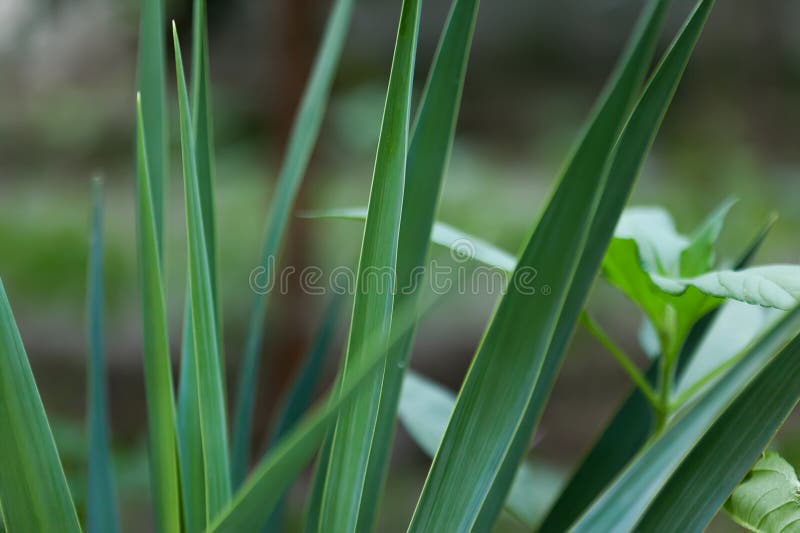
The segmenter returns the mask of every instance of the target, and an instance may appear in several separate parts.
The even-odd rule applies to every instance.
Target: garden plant
[[[272,299],[268,291],[252,293],[252,312],[233,390],[227,392],[220,297],[214,186],[214,135],[205,2],[194,0],[188,82],[176,24],[171,24],[172,46],[168,46],[163,0],[142,0],[137,99],[130,106],[135,117],[136,217],[153,525],[160,532],[282,531],[286,493],[307,468],[313,468],[304,517],[306,531],[372,531],[376,526],[398,419],[433,460],[410,521],[396,527],[416,532],[491,531],[505,512],[528,529],[546,532],[700,531],[723,509],[738,523],[757,532],[800,531],[800,482],[790,464],[767,447],[800,398],[800,267],[786,264],[753,266],[754,255],[776,221],[771,218],[742,239],[739,257],[718,258],[714,248],[734,201],[726,201],[690,234],[680,234],[669,213],[657,206],[625,206],[715,2],[698,0],[660,59],[654,57],[670,1],[648,0],[616,67],[570,151],[541,213],[532,213],[529,238],[515,255],[435,220],[456,127],[479,0],[453,0],[422,93],[413,95],[421,0],[398,0],[399,20],[367,207],[333,208],[310,214],[321,225],[343,217],[364,223],[353,294],[331,300],[315,342],[286,397],[264,453],[251,450],[258,370]],[[75,505],[5,290],[0,283],[0,506],[5,531],[113,532],[125,529],[119,517],[110,449],[103,330],[103,183],[94,180],[88,284],[88,492],[85,509]],[[572,335],[582,324],[629,375],[633,388],[589,452],[564,483],[553,482],[549,473],[527,456]],[[469,242],[470,258],[501,274],[505,284],[460,389],[455,393],[408,369],[417,326],[435,311],[439,297],[424,281],[431,246],[457,247]],[[356,1],[333,0],[321,43],[293,126],[267,216],[261,262],[264,276],[279,264],[296,198],[320,130]],[[185,305],[178,373],[172,374],[164,272],[169,127],[179,131],[188,250]],[[598,277],[620,291],[642,311],[641,344],[651,363],[643,371],[586,309],[587,298]],[[347,341],[336,380],[319,402],[313,400],[334,326],[343,317],[343,298],[353,299]],[[167,49],[174,51],[179,124],[168,124]]]

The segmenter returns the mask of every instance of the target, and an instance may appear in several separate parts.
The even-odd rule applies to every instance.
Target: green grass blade
[[[319,530],[319,523],[321,506],[325,480],[332,441],[332,432],[329,431],[318,453],[311,482],[310,489],[306,506],[304,531],[307,533],[314,533]]]
[[[798,367],[800,344],[796,337],[800,328],[800,309],[790,313],[745,352],[744,356],[695,404],[644,449],[594,502],[575,525],[572,531],[632,531],[655,502],[671,479],[685,480],[694,475],[686,472],[687,465],[699,466],[694,460],[712,449],[723,462],[716,465],[716,457],[706,458],[701,466],[737,470],[743,457],[749,453],[750,447],[760,447],[725,490],[723,476],[709,477],[698,485],[698,492],[708,488],[708,483],[719,484],[724,493],[714,509],[719,507],[753,462],[796,401],[799,393]],[[695,515],[687,508],[671,515],[668,525],[672,525],[685,511],[688,520]],[[706,507],[706,501],[692,500],[690,505],[695,508]],[[749,418],[763,408],[771,409],[758,418]],[[729,439],[727,443],[717,443],[716,439],[724,433]],[[674,492],[667,491],[664,502],[676,499]],[[743,413],[748,418],[736,418]],[[720,448],[729,447],[724,453]],[[787,384],[785,379],[795,380]]]
[[[365,338],[374,332],[388,340],[392,318],[392,310],[397,271],[396,266],[408,147],[408,136],[413,79],[420,11],[420,0],[403,0],[384,112],[357,275],[353,314],[341,382],[347,385],[353,368],[357,367]],[[350,531],[358,528],[361,503],[373,504],[373,495],[365,492],[367,471],[377,419],[381,392],[381,379],[377,376],[353,401],[343,408],[335,428],[323,499],[321,525],[333,531]]]
[[[146,389],[149,435],[150,471],[157,530],[161,532],[181,532],[180,494],[178,468],[176,423],[166,318],[162,271],[148,167],[148,156],[143,119],[141,98],[137,96],[137,152],[139,157],[137,186],[138,252],[142,302],[145,383]]]
[[[609,156],[651,59],[666,2],[649,3],[645,17],[611,84],[564,172],[558,188],[523,252],[508,289],[486,333],[459,394],[454,412],[432,465],[410,527],[412,531],[459,530],[489,527],[502,505],[520,459],[521,443],[529,441],[541,406],[531,403],[531,392],[535,386],[569,290],[573,286],[588,288],[598,269],[582,266],[576,277],[576,270],[586,244],[593,217],[603,190]],[[551,286],[552,294],[532,296],[525,281],[533,278]],[[559,334],[571,334],[573,324],[558,323]],[[606,241],[588,243],[602,256]],[[564,346],[566,339],[555,339],[551,344]],[[572,293],[570,297],[582,301],[585,295]]]
[[[452,145],[466,72],[466,68],[479,6],[478,0],[455,0],[452,5],[420,104],[409,147],[398,244],[396,269],[399,288],[414,286],[415,275],[425,263],[442,184]],[[370,529],[374,523],[391,452],[401,387],[414,336],[413,328],[394,349],[385,368],[381,387],[379,408],[372,442],[358,521],[359,529]],[[413,306],[419,294],[419,286],[415,286],[413,291],[398,291],[394,298],[394,307]]]
[[[89,356],[87,385],[88,383],[89,441],[87,492],[87,507],[86,528],[91,533],[114,533],[119,531],[119,520],[114,487],[110,445],[110,432],[108,414],[107,381],[103,329],[104,304],[103,287],[103,182],[97,177],[92,183],[92,198],[93,202],[91,228],[88,280],[88,348]]]
[[[343,302],[343,298],[335,296],[328,306],[323,318],[322,324],[303,365],[288,392],[278,417],[270,442],[269,449],[277,444],[299,421],[311,405],[313,397],[324,370],[326,357],[330,351],[330,345],[333,338]],[[283,497],[280,503],[267,521],[267,525],[262,531],[283,531]]]
[[[211,107],[206,9],[204,0],[195,0],[193,8],[192,53],[192,113],[195,141],[197,169],[201,208],[213,297],[218,346],[222,359],[222,325],[217,266],[216,227],[214,203],[214,185],[213,130]],[[195,356],[192,325],[190,290],[188,280],[184,318],[178,403],[179,450],[185,525],[188,531],[200,531],[205,525],[205,479],[200,428],[200,418],[196,383],[194,378]],[[224,385],[224,361],[221,367]]]
[[[166,190],[169,172],[168,137],[168,127],[166,98],[165,41],[164,37],[165,23],[165,12],[163,0],[142,0],[138,56],[138,91],[142,96],[142,113],[147,137],[146,141],[148,172],[150,177],[157,239],[160,254],[163,260],[164,215],[166,200]]]
[[[206,515],[208,520],[229,502],[231,493],[226,414],[213,294],[200,198],[192,122],[182,60],[176,27],[173,22],[173,33],[176,66],[185,195],[186,202],[192,329],[195,358],[195,374],[200,420],[200,432],[203,452],[206,496]]]
[[[0,279],[0,425],[3,429],[3,436],[0,440],[0,500],[2,504],[4,524],[9,531],[54,531],[77,532],[81,531],[74,505],[48,422],[3,284]]]
[[[800,397],[800,336],[796,338],[759,374],[712,425],[686,458],[649,508],[638,527],[646,531],[698,531],[704,529],[771,440],[797,404]],[[800,332],[800,328],[795,328],[795,336]]]
[[[342,408],[353,401],[356,394],[367,389],[381,374],[388,352],[417,321],[431,309],[437,300],[420,303],[416,309],[400,309],[395,312],[394,319],[397,325],[389,340],[379,331],[372,331],[360,346],[361,352],[348,372],[348,377],[337,379],[328,396],[320,406],[314,409],[281,440],[261,461],[234,496],[230,504],[215,518],[209,530],[213,532],[226,532],[254,531],[263,524],[264,518],[272,512],[285,492],[308,463],[325,437],[330,434],[337,416]],[[328,522],[320,521],[321,529],[328,531]]]
[[[291,211],[320,130],[332,83],[348,31],[354,0],[337,0],[332,9],[313,69],[289,138],[288,148],[279,175],[275,192],[271,202],[267,223],[267,231],[262,252],[262,266],[268,269],[277,262]],[[260,353],[263,345],[263,331],[267,310],[267,294],[257,294],[253,302],[237,387],[237,396],[232,439],[232,478],[234,486],[238,486],[246,475],[250,456],[250,441]]]

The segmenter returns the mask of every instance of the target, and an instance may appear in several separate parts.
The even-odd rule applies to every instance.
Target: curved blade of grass
[[[396,271],[399,287],[413,290],[398,290],[394,297],[393,307],[413,306],[419,295],[419,281],[415,275],[425,263],[442,184],[452,145],[466,72],[467,63],[479,6],[478,0],[455,0],[452,5],[420,104],[407,157],[407,166],[398,243]],[[358,529],[368,530],[373,527],[391,452],[401,387],[415,332],[413,327],[388,357],[381,385],[378,413],[369,453],[369,458],[358,520]]]
[[[209,268],[217,329],[217,342],[223,363],[221,367],[223,388],[225,384],[221,310],[219,300],[214,193],[213,129],[211,112],[206,8],[204,0],[195,0],[193,8],[192,51],[192,113],[194,130],[199,191],[204,233],[207,246]],[[206,524],[205,498],[205,480],[200,429],[200,418],[196,382],[194,378],[195,354],[192,333],[191,301],[189,283],[187,279],[186,299],[181,352],[181,363],[178,402],[179,451],[185,526],[188,531],[200,531]]]
[[[0,425],[3,429],[3,436],[0,440],[0,499],[2,506],[4,523],[9,531],[60,531],[80,533],[81,529],[52,434],[2,281],[0,279]]]
[[[800,343],[796,337],[800,328],[800,310],[795,310],[787,315],[747,350],[730,371],[717,381],[701,399],[691,407],[655,440],[645,447],[616,479],[594,502],[570,531],[630,531],[634,529],[676,472],[686,472],[684,464],[688,464],[693,454],[702,457],[703,451],[713,447],[703,442],[712,442],[727,427],[726,436],[730,437],[730,450],[723,454],[717,445],[719,457],[735,457],[750,445],[730,433],[752,439],[753,446],[761,446],[728,488],[714,510],[718,508],[766,445],[771,434],[771,425],[779,425],[788,412],[782,412],[788,400],[793,406],[797,399]],[[753,426],[746,428],[738,414],[760,412],[763,407],[773,409],[758,419],[746,418]],[[721,463],[717,468],[736,470],[738,463]],[[719,477],[709,478],[705,481],[721,484],[723,480]],[[693,502],[691,506],[703,506],[705,502]],[[794,378],[794,383],[787,384],[783,379]],[[668,523],[673,524],[678,517],[674,514]],[[692,515],[682,508],[680,514]],[[689,475],[683,474],[676,479],[685,479]],[[751,400],[761,400],[757,404]]]
[[[351,324],[342,374],[342,384],[348,384],[353,369],[358,367],[364,339],[375,332],[386,341],[390,335],[393,301],[397,279],[396,267],[408,148],[408,136],[413,79],[420,11],[420,0],[403,0],[384,111],[356,280],[356,290]],[[372,495],[367,493],[367,469],[377,422],[381,392],[381,378],[377,376],[352,402],[343,407],[336,424],[324,490],[320,524],[327,530],[350,531],[362,526],[358,525],[361,503],[373,504]]]
[[[554,533],[563,531],[578,518],[600,493],[631,460],[647,441],[655,424],[655,417],[646,400],[638,389],[634,389],[626,399],[589,452],[585,455],[543,523],[541,533]],[[683,375],[702,340],[712,324],[720,309],[715,309],[696,323],[682,346],[676,369],[677,378]],[[736,262],[736,268],[743,268],[753,259],[775,221],[773,216],[767,223]],[[658,374],[658,362],[654,362],[647,372],[648,381],[655,386]]]
[[[323,318],[322,324],[303,365],[288,392],[284,403],[278,416],[274,431],[269,441],[269,449],[277,444],[299,421],[311,405],[313,396],[321,378],[326,357],[330,351],[330,346],[340,314],[343,298],[339,296],[335,296],[328,306]],[[280,503],[270,517],[262,531],[282,531],[283,513],[283,497]]]
[[[226,415],[214,302],[202,214],[194,144],[194,136],[177,30],[173,21],[173,34],[175,53],[186,208],[192,328],[195,358],[195,375],[199,410],[200,430],[203,454],[206,495],[206,516],[209,520],[229,501],[231,494]]]
[[[800,397],[800,337],[796,336],[791,343],[762,370],[725,410],[691,450],[644,515],[638,527],[648,531],[665,531],[665,520],[669,521],[672,530],[692,531],[704,529],[771,440],[797,404]],[[800,326],[796,326],[792,334],[800,334]],[[696,408],[702,409],[703,401]]]
[[[119,520],[113,480],[110,445],[106,370],[103,329],[103,184],[99,177],[92,180],[92,213],[88,281],[88,350],[89,354],[88,373],[88,381],[89,442],[87,492],[87,509],[86,526],[89,533],[100,532],[116,533],[119,529]]]
[[[308,499],[306,506],[304,532],[311,533],[318,531],[323,492],[332,440],[332,431],[329,431],[318,453],[311,482],[311,488],[309,492]]]
[[[287,150],[270,206],[267,224],[267,231],[262,252],[262,266],[267,270],[276,263],[282,247],[283,238],[294,202],[319,133],[332,83],[347,34],[352,12],[354,0],[337,0],[331,12],[312,72],[291,131]],[[253,302],[238,381],[232,440],[232,479],[235,486],[239,486],[246,475],[250,457],[250,438],[252,430],[252,417],[257,381],[259,358],[263,343],[263,331],[267,310],[267,294],[256,294]],[[272,276],[272,272],[268,271],[265,276]]]
[[[138,253],[142,301],[144,366],[148,416],[150,460],[150,470],[157,529],[163,532],[179,532],[181,521],[174,403],[161,264],[147,161],[148,156],[142,112],[141,97],[137,94],[137,150],[139,157],[137,187],[137,213]]]
[[[500,303],[467,375],[443,439],[430,470],[411,523],[410,531],[458,530],[481,529],[493,523],[504,501],[521,457],[522,444],[527,445],[546,394],[531,405],[532,394],[551,344],[563,348],[577,318],[576,312],[571,323],[557,323],[571,287],[579,286],[587,291],[600,265],[579,266],[579,260],[587,248],[602,256],[607,241],[586,242],[590,229],[601,223],[613,227],[617,219],[592,221],[606,182],[608,163],[615,141],[638,91],[652,56],[666,2],[649,3],[643,20],[593,118],[582,137],[562,176],[558,187],[521,256],[506,294]],[[530,280],[539,278],[552,287],[552,294],[531,296]],[[573,292],[569,298],[582,302],[586,295]],[[620,204],[624,204],[628,191],[613,191],[621,195]],[[553,338],[557,325],[563,338]]]
[[[371,331],[360,346],[361,352],[348,372],[348,376],[338,378],[326,399],[289,432],[261,461],[234,496],[231,502],[213,521],[209,531],[231,533],[256,530],[274,509],[283,495],[310,460],[325,437],[330,434],[337,416],[343,407],[354,400],[357,394],[368,389],[382,373],[382,367],[390,350],[415,323],[433,307],[437,299],[421,302],[416,309],[404,308],[396,310],[394,317],[397,326],[389,339],[379,331]],[[326,522],[320,521],[320,530],[331,531]]]
[[[166,99],[165,48],[164,31],[165,27],[164,0],[142,0],[138,56],[138,91],[142,96],[142,112],[144,123],[144,130],[148,132],[146,141],[148,172],[151,182],[157,241],[162,260],[163,254],[164,213],[166,200],[166,190],[169,171],[167,111]]]

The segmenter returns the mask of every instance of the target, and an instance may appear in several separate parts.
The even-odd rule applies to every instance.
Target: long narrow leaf
[[[192,110],[200,200],[214,305],[215,321],[217,325],[217,342],[223,362],[221,368],[224,387],[224,358],[222,354],[222,322],[218,283],[215,210],[214,205],[214,181],[213,130],[210,95],[208,43],[205,0],[195,0],[193,8],[192,51]],[[178,404],[179,450],[185,523],[187,531],[199,531],[205,524],[205,481],[200,428],[200,418],[196,384],[194,378],[195,356],[192,334],[191,302],[189,284],[187,279],[186,300],[184,319]]]
[[[166,190],[169,171],[168,140],[165,59],[166,52],[164,34],[165,25],[164,0],[142,0],[138,57],[138,93],[142,95],[142,114],[147,137],[146,141],[148,171],[150,175],[157,240],[160,254],[163,260],[164,213],[166,201]],[[142,160],[139,156],[137,164]]]
[[[752,438],[752,442],[731,440],[729,453],[738,461],[730,465],[736,477],[716,506],[720,506],[726,497],[752,464],[771,436],[771,425],[777,427],[797,400],[798,350],[800,346],[796,337],[800,328],[800,310],[795,310],[787,315],[751,347],[731,370],[712,386],[702,398],[635,457],[631,463],[595,501],[572,529],[577,532],[632,531],[676,472],[685,471],[683,464],[694,450],[700,455],[716,446],[715,439],[724,432],[728,437],[737,432],[743,439]],[[761,446],[741,473],[735,474],[751,446]],[[713,460],[705,464],[728,469],[726,462],[718,463]],[[731,420],[746,411],[749,428],[741,419]],[[745,402],[761,399],[763,404],[753,405],[746,409]],[[705,482],[722,483],[722,479],[708,477]],[[685,473],[678,476],[679,480],[689,477]],[[703,506],[705,502],[693,502],[692,505]],[[762,407],[773,409],[761,414]],[[783,379],[795,379],[794,383],[788,383]],[[762,415],[757,418],[750,416],[756,413]],[[690,513],[689,518],[698,516]]]
[[[9,531],[60,531],[79,533],[81,529],[52,434],[2,281],[0,279],[0,426],[3,430],[3,436],[0,440],[0,499],[2,506],[4,524]]]
[[[101,179],[97,178],[92,183],[92,197],[93,201],[88,278],[88,346],[89,358],[87,382],[88,386],[89,438],[87,506],[87,530],[91,533],[107,532],[112,533],[119,531],[119,520],[113,480],[113,471],[111,462],[110,435],[108,412],[107,381],[103,329],[104,304],[103,277],[103,185]]]
[[[259,464],[236,493],[228,506],[217,516],[209,530],[213,532],[233,533],[256,530],[279,502],[284,493],[311,459],[323,440],[333,428],[336,417],[343,407],[352,402],[357,393],[368,389],[380,375],[388,353],[413,325],[432,308],[438,299],[422,302],[414,309],[398,309],[393,317],[397,325],[388,341],[379,331],[370,332],[360,347],[361,351],[347,378],[340,376],[327,398],[288,433]],[[329,531],[328,523],[315,520],[313,524],[314,531],[320,523],[320,530]]]
[[[636,454],[646,442],[655,424],[655,417],[649,404],[636,387],[628,396],[592,448],[585,456],[550,511],[541,528],[542,533],[563,531],[580,515]],[[715,320],[719,307],[696,323],[682,346],[676,369],[676,377],[680,378],[693,358],[696,349]],[[774,222],[772,218],[759,233],[735,264],[736,268],[746,267],[757,252]],[[655,384],[658,373],[658,363],[654,363],[646,373],[651,384]]]
[[[485,529],[491,525],[504,502],[525,445],[529,441],[546,393],[531,403],[532,394],[551,344],[563,351],[567,338],[552,338],[555,333],[568,337],[575,323],[557,322],[567,299],[583,301],[585,294],[570,291],[573,286],[587,291],[600,265],[585,264],[576,272],[587,245],[588,231],[599,224],[593,218],[605,185],[608,162],[614,144],[650,62],[667,2],[649,3],[642,22],[610,86],[565,170],[558,187],[521,256],[510,284],[481,343],[458,397],[453,414],[428,476],[410,527],[412,531]],[[532,294],[530,280],[545,280],[553,293]],[[589,253],[603,255],[607,241],[588,242]],[[620,199],[623,204],[628,191],[622,190]],[[616,218],[599,223],[614,225]]]
[[[137,217],[138,251],[142,304],[144,367],[148,417],[150,457],[150,470],[157,529],[162,532],[179,532],[181,521],[177,453],[177,439],[172,377],[171,372],[161,263],[148,169],[148,156],[140,95],[137,99],[137,149],[139,156],[137,187]]]
[[[348,31],[354,0],[337,0],[332,9],[313,69],[291,132],[287,152],[278,179],[275,193],[271,202],[267,223],[267,230],[262,253],[262,266],[267,269],[276,263],[282,247],[283,238],[294,203],[319,133],[332,83]],[[267,294],[257,294],[253,302],[237,388],[237,397],[232,440],[232,477],[234,485],[238,486],[245,477],[250,456],[250,442],[254,401],[256,391],[260,352],[263,344],[263,331],[267,310]],[[268,277],[275,272],[267,272]]]
[[[313,396],[321,378],[325,365],[326,357],[330,351],[330,344],[333,337],[343,301],[341,297],[335,296],[328,306],[321,325],[313,344],[300,370],[287,393],[286,398],[278,416],[273,433],[269,440],[270,444],[269,448],[277,444],[298,422],[308,409],[312,402]],[[283,511],[282,501],[270,517],[263,531],[282,531]]]
[[[452,5],[420,104],[409,149],[398,244],[396,271],[399,289],[395,295],[393,307],[413,306],[419,295],[420,284],[415,275],[424,264],[426,258],[443,180],[453,141],[470,48],[479,6],[478,0],[455,0]],[[414,336],[413,328],[389,355],[389,363],[385,366],[380,395],[380,404],[370,451],[363,496],[360,506],[358,523],[360,529],[367,530],[373,527],[391,450],[401,387]]]
[[[231,493],[226,414],[213,294],[201,205],[194,142],[194,133],[177,31],[173,22],[173,33],[176,67],[187,222],[192,329],[195,358],[195,371],[205,478],[206,500],[206,516],[209,521],[229,500]]]
[[[367,216],[357,274],[353,313],[342,375],[342,384],[349,383],[351,372],[359,365],[365,339],[374,332],[386,341],[390,335],[393,300],[397,278],[396,266],[408,147],[408,136],[413,79],[420,11],[420,0],[403,0],[376,159]],[[324,492],[320,523],[326,530],[350,531],[357,529],[362,498],[369,504],[373,495],[365,493],[367,471],[378,414],[381,391],[381,380],[378,376],[360,392],[353,402],[343,407],[336,424]]]

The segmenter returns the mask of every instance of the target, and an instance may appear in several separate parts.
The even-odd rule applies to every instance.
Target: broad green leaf
[[[412,438],[427,455],[433,457],[440,443],[455,403],[455,395],[443,387],[413,372],[408,372],[404,379],[398,414],[402,423]],[[535,527],[554,500],[563,482],[563,476],[552,468],[542,464],[525,461],[519,467],[505,503],[505,509],[529,527]]]
[[[137,98],[137,151],[138,155],[137,210],[138,255],[142,298],[142,309],[144,368],[148,417],[150,460],[150,471],[157,530],[161,532],[177,532],[181,531],[180,494],[178,474],[176,424],[162,273],[156,226],[148,168],[148,155],[140,94]]]
[[[635,132],[642,143],[626,146],[632,151],[620,159],[621,186],[612,187],[602,194],[611,148],[648,65],[667,3],[650,3],[608,95],[566,170],[563,180],[520,260],[516,272],[532,268],[545,273],[547,282],[553,290],[548,299],[531,297],[513,289],[506,294],[485,337],[460,394],[454,413],[430,473],[411,528],[445,527],[487,529],[493,524],[516,473],[516,468],[525,452],[560,363],[563,351],[588,291],[644,153],[652,140],[653,131]],[[593,221],[595,206],[602,196],[600,216]],[[562,238],[555,240],[550,237],[557,232]],[[458,487],[445,495],[446,487]],[[440,462],[444,465],[439,473],[436,466]],[[573,276],[580,262],[579,276]],[[527,326],[520,327],[523,316]],[[592,246],[584,250],[584,242]]]
[[[352,370],[362,364],[359,360],[367,336],[375,334],[385,345],[391,333],[393,298],[396,286],[398,242],[405,181],[412,89],[420,11],[420,0],[403,0],[373,175],[368,210],[357,273],[353,312],[341,380],[342,385],[348,384]],[[382,381],[381,376],[375,376],[339,414],[334,432],[321,509],[320,527],[336,531],[351,531],[359,527],[360,507],[365,496],[371,500],[374,495],[365,492],[368,464],[377,423]]]
[[[339,317],[343,301],[341,297],[336,296],[329,304],[320,327],[313,344],[300,370],[288,391],[269,442],[268,450],[277,443],[297,424],[312,403],[312,399],[324,370],[326,357],[330,351],[330,346]],[[282,502],[268,519],[265,531],[283,531]]]
[[[757,532],[790,532],[792,527],[797,528],[800,522],[800,482],[793,467],[776,452],[767,451],[750,470],[746,477],[725,502],[725,509],[734,520],[747,529]]]
[[[583,458],[545,520],[541,532],[557,532],[565,530],[591,503],[643,446],[650,435],[655,424],[655,417],[647,401],[638,388],[634,388],[618,410],[592,448]],[[694,325],[683,344],[676,368],[677,383],[682,383],[682,377],[694,360],[699,344],[710,337],[709,329],[714,322],[718,309],[705,316]],[[763,242],[775,220],[771,220],[748,246],[736,263],[736,268],[743,268],[750,262]],[[658,373],[658,364],[652,364],[646,375],[651,384],[655,383]]]
[[[268,270],[277,263],[290,214],[320,130],[332,83],[348,31],[354,0],[337,0],[332,9],[313,69],[290,134],[287,150],[270,206],[262,255],[262,266]],[[252,307],[236,392],[237,396],[232,437],[232,479],[235,487],[245,478],[250,458],[250,441],[260,353],[263,345],[263,331],[267,310],[267,294],[256,294]],[[267,277],[275,273],[267,271]]]
[[[735,299],[746,303],[788,310],[800,303],[800,265],[766,265],[737,271],[727,270],[711,272],[693,278],[669,278],[654,274],[650,277],[663,292],[675,295],[682,295],[695,289],[710,297]]]
[[[206,517],[208,521],[230,500],[231,492],[225,402],[218,341],[214,299],[208,260],[208,250],[206,246],[195,154],[194,136],[177,30],[173,21],[173,28],[179,109],[187,226],[192,329],[195,359],[195,371],[205,478]]]
[[[3,436],[0,440],[0,497],[5,527],[10,531],[59,531],[79,533],[81,529],[53,437],[3,284],[0,279],[0,425],[3,429]]]
[[[632,531],[636,526],[652,532],[657,524],[681,531],[694,531],[693,527],[683,527],[675,524],[698,519],[697,509],[702,509],[704,519],[710,519],[765,446],[800,394],[800,342],[796,337],[800,329],[800,309],[787,315],[746,351],[736,364],[699,399],[641,451],[616,479],[593,503],[573,527],[572,531]],[[723,491],[717,503],[703,491]],[[722,474],[735,476],[726,489]],[[748,461],[737,475],[736,470],[742,461]],[[649,527],[638,525],[645,518]],[[723,433],[729,440],[721,441]]]
[[[89,451],[88,455],[87,502],[86,528],[91,533],[113,533],[119,531],[119,521],[114,486],[111,459],[105,354],[103,328],[104,305],[103,276],[103,185],[101,179],[97,178],[92,181],[92,197],[93,205],[91,223],[87,300],[88,304],[88,351],[89,357],[87,382]]]
[[[142,114],[147,135],[146,142],[148,171],[150,175],[157,240],[162,260],[163,258],[164,213],[166,202],[166,191],[169,172],[168,133],[168,119],[166,100],[166,79],[165,60],[166,52],[164,35],[165,25],[164,0],[142,0],[141,5],[137,83],[138,93],[142,95]],[[137,164],[142,158],[138,157]]]
[[[479,6],[478,0],[454,0],[451,7],[419,106],[409,146],[398,241],[396,272],[399,290],[394,294],[393,309],[413,307],[420,294],[419,271],[424,268],[444,177],[448,163],[453,141],[471,44]],[[367,530],[373,527],[389,463],[395,429],[397,412],[403,377],[411,351],[415,331],[413,327],[396,346],[385,365],[380,391],[378,414],[371,444],[364,488],[359,510],[358,529]]]
[[[236,493],[230,503],[213,521],[209,531],[231,533],[257,530],[279,502],[283,495],[311,459],[325,437],[330,434],[340,410],[354,399],[357,393],[367,389],[381,374],[388,352],[423,315],[437,302],[435,300],[419,304],[417,308],[403,308],[396,311],[394,317],[397,326],[388,340],[378,331],[372,331],[361,345],[361,352],[346,378],[338,378],[326,399],[308,414],[264,457]],[[312,524],[315,531],[321,521],[315,520]]]
[[[223,362],[221,369],[224,376],[224,358],[222,354],[222,323],[218,284],[215,211],[213,201],[214,193],[213,130],[210,97],[208,43],[205,0],[195,0],[193,8],[192,51],[192,112],[196,152],[196,159],[202,216],[214,304],[215,320],[217,324],[217,341]],[[185,525],[188,531],[200,531],[205,525],[205,481],[197,388],[194,377],[195,357],[192,329],[190,286],[187,273],[186,299],[181,350],[181,361],[177,416],[183,504]]]

